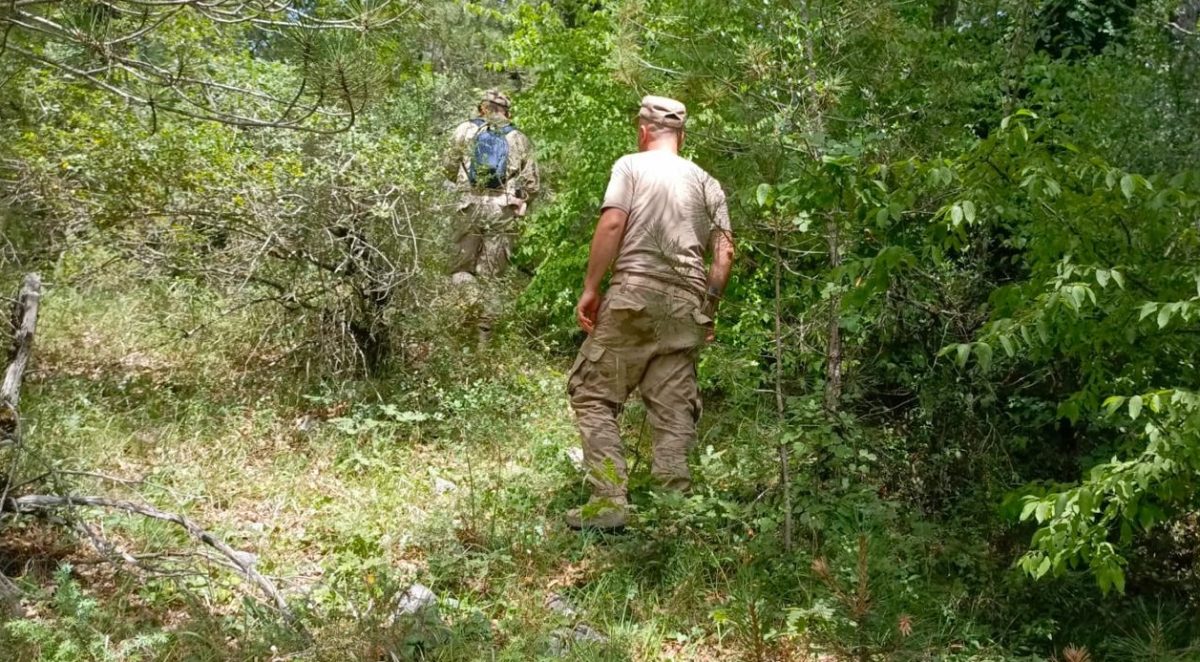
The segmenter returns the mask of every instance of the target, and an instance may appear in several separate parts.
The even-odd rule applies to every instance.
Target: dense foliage
[[[203,380],[168,396],[72,382],[66,330],[35,389],[30,440],[39,457],[7,456],[9,485],[27,485],[50,462],[77,466],[60,434],[90,398],[56,402],[78,386],[129,417],[111,425],[194,425],[192,407],[320,408],[336,473],[379,478],[363,491],[377,496],[434,451],[465,459],[471,494],[448,523],[434,518],[399,553],[463,598],[450,634],[372,638],[393,625],[374,609],[406,580],[389,548],[401,534],[351,511],[318,542],[325,575],[305,603],[307,624],[330,637],[325,647],[292,632],[277,641],[301,655],[336,657],[342,641],[364,653],[481,659],[480,649],[522,660],[545,652],[528,605],[510,594],[552,577],[583,595],[595,617],[640,630],[590,652],[600,659],[705,659],[697,642],[718,641],[715,658],[798,659],[808,650],[856,659],[1193,659],[1200,647],[1197,507],[1200,466],[1200,3],[1190,0],[889,1],[872,3],[682,0],[433,3],[273,6],[225,22],[241,6],[180,2],[180,11],[136,21],[122,2],[77,33],[60,28],[92,5],[20,2],[0,8],[0,91],[0,256],[6,281],[31,268],[52,274],[48,305],[118,327],[112,337],[148,336]],[[580,337],[572,318],[592,227],[612,161],[634,148],[631,116],[644,93],[673,95],[689,105],[688,155],[719,178],[729,194],[738,250],[735,275],[701,368],[706,400],[695,495],[666,501],[648,491],[644,466],[632,476],[639,531],[597,552],[555,523],[579,486],[555,451],[572,443],[557,379]],[[489,85],[513,93],[516,123],[536,144],[546,191],[523,228],[500,351],[476,354],[448,329],[463,313],[440,274],[452,200],[435,167],[450,130]],[[30,659],[66,659],[95,639],[57,634],[35,615],[0,626],[0,640]],[[68,567],[39,580],[69,632],[99,615]],[[124,647],[87,653],[97,659],[201,655],[174,633],[149,635],[127,626]],[[239,644],[223,655],[267,658],[265,641],[289,628],[245,605]],[[119,306],[144,297],[153,310],[127,319],[89,300],[115,295]],[[548,568],[570,561],[573,574],[597,562],[608,569],[589,585]],[[643,412],[626,414],[631,451],[644,454]],[[205,364],[258,366],[235,384]],[[104,59],[96,34],[132,51]],[[147,600],[176,607],[175,589],[157,589]],[[127,353],[152,352],[130,339]]]

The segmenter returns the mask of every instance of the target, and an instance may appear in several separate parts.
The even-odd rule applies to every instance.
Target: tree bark
[[[34,335],[36,329],[41,291],[41,279],[37,273],[26,275],[12,314],[14,333],[10,361],[0,388],[0,445],[7,441],[11,443],[20,442],[20,437],[18,409],[23,376],[32,355]]]
[[[959,0],[942,0],[934,7],[934,22],[936,27],[944,28],[953,26],[956,22],[959,8]]]
[[[824,405],[827,412],[834,415],[839,409],[842,387],[842,342],[840,336],[840,315],[841,295],[836,293],[830,297],[830,309],[828,327],[828,338],[826,352],[826,380],[824,398]],[[835,217],[831,216],[827,226],[827,238],[830,268],[835,269],[841,265],[839,228]]]
[[[782,431],[785,425],[786,415],[785,403],[783,395],[783,339],[782,316],[782,285],[783,259],[780,247],[781,237],[779,226],[780,220],[775,219],[774,318],[775,327],[774,348],[775,370],[775,395],[777,416]],[[778,448],[780,467],[780,477],[784,509],[783,535],[785,551],[791,552],[793,543],[792,503],[790,485],[789,451],[787,437],[783,436],[780,441]]]

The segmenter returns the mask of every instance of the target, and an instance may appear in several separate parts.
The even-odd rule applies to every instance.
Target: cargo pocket
[[[646,312],[647,304],[642,298],[631,294],[622,287],[606,298],[604,308],[600,313],[594,337],[608,347],[626,348],[638,345],[652,340],[654,335],[654,326]]]
[[[714,321],[712,317],[704,313],[698,309],[694,309],[691,314],[692,319],[695,324],[695,346],[704,346],[708,341],[708,334],[713,329]]]
[[[602,359],[605,352],[605,348],[592,340],[592,338],[588,338],[584,342],[568,375],[567,388],[569,395],[574,396],[577,389],[586,377],[589,371],[594,372],[595,365]]]

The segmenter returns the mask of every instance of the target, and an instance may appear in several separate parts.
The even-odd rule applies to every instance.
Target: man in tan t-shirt
[[[691,486],[686,454],[694,446],[701,407],[696,378],[696,361],[699,348],[712,336],[714,310],[728,280],[733,256],[732,234],[724,194],[715,178],[679,154],[684,138],[686,107],[676,100],[651,96],[642,99],[638,128],[639,152],[622,157],[615,163],[592,244],[583,292],[576,309],[579,325],[589,334],[570,373],[567,386],[579,426],[592,497],[587,506],[567,513],[567,524],[574,528],[618,529],[626,524],[626,465],[616,419],[630,393],[639,388],[654,432],[652,474],[665,488],[683,491]],[[614,273],[608,291],[601,297],[600,284],[611,265]]]

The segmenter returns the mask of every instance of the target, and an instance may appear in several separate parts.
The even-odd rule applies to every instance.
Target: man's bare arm
[[[616,257],[625,231],[628,215],[624,210],[610,207],[603,210],[595,231],[591,245],[587,271],[584,282],[583,293],[577,306],[577,318],[581,327],[590,334],[593,330],[600,301],[599,285]]]
[[[734,252],[732,233],[728,230],[717,229],[714,233],[713,240],[713,257],[708,278],[708,290],[709,296],[719,298],[724,291],[730,276]]]

